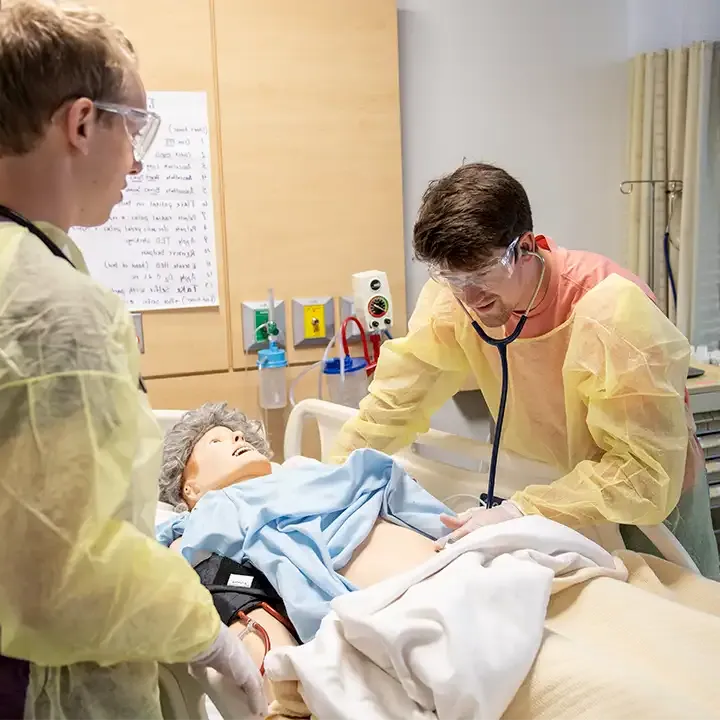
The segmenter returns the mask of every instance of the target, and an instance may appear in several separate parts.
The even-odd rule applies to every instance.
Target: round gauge
[[[369,300],[368,305],[368,311],[371,316],[375,318],[381,318],[389,311],[389,304],[387,299],[380,295],[376,295]]]

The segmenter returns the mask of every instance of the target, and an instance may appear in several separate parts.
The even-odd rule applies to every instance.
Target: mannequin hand
[[[446,527],[450,528],[453,532],[437,540],[435,546],[439,550],[463,537],[478,528],[512,519],[524,516],[517,506],[510,501],[503,501],[501,504],[490,509],[483,507],[472,508],[456,516],[441,515],[440,519]]]
[[[250,709],[255,715],[264,716],[267,711],[267,703],[264,695],[262,678],[254,662],[240,639],[235,635],[223,624],[219,634],[211,648],[190,662],[191,665],[212,668],[235,683],[247,696]]]

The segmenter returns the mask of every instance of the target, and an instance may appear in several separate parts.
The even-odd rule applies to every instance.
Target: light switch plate
[[[293,345],[297,348],[323,346],[328,343],[335,333],[335,318],[333,297],[323,297],[311,298],[292,298]]]
[[[256,329],[268,320],[269,312],[269,302],[265,301],[250,301],[242,303],[243,348],[245,352],[256,352],[261,349],[268,346],[267,334]],[[286,347],[286,326],[284,301],[275,299],[274,319],[280,334],[275,338],[279,347]]]

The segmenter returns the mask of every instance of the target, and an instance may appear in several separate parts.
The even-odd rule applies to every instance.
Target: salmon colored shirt
[[[559,326],[569,318],[577,302],[591,289],[612,274],[616,274],[638,285],[653,302],[657,300],[652,291],[641,279],[608,258],[591,252],[571,250],[557,246],[551,239],[543,235],[535,235],[538,247],[546,251],[546,273],[550,272],[550,279],[547,291],[535,308],[531,310],[521,336],[527,338],[539,337]],[[507,323],[504,330],[509,334],[514,329],[521,314],[517,312],[517,318]]]
[[[526,338],[540,337],[567,321],[578,301],[591,289],[612,274],[616,274],[638,285],[655,304],[656,297],[648,285],[635,275],[608,258],[592,252],[571,250],[557,246],[551,239],[543,235],[535,235],[538,248],[545,250],[546,272],[550,272],[550,279],[546,294],[529,314],[521,337]],[[696,428],[690,407],[689,394],[686,388],[685,395],[686,414],[690,436],[690,444],[683,489],[692,486],[703,459],[702,451],[695,435]],[[506,335],[514,331],[521,314],[517,313],[516,317],[508,322],[503,330]]]

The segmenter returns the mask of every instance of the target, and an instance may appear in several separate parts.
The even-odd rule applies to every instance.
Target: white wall
[[[628,42],[628,0],[398,0],[405,212],[406,226],[408,307],[413,307],[426,276],[424,269],[412,261],[412,227],[422,193],[430,180],[457,167],[464,157],[497,163],[519,178],[526,186],[533,209],[536,230],[571,248],[596,250],[623,262],[624,202],[618,188],[624,173],[627,106],[626,65]],[[471,437],[485,434],[486,423],[452,401],[434,419],[433,426]],[[461,402],[462,406],[482,408],[482,399],[475,393]]]
[[[665,48],[679,47],[700,40],[720,40],[720,0],[628,0],[628,55],[633,55]]]

